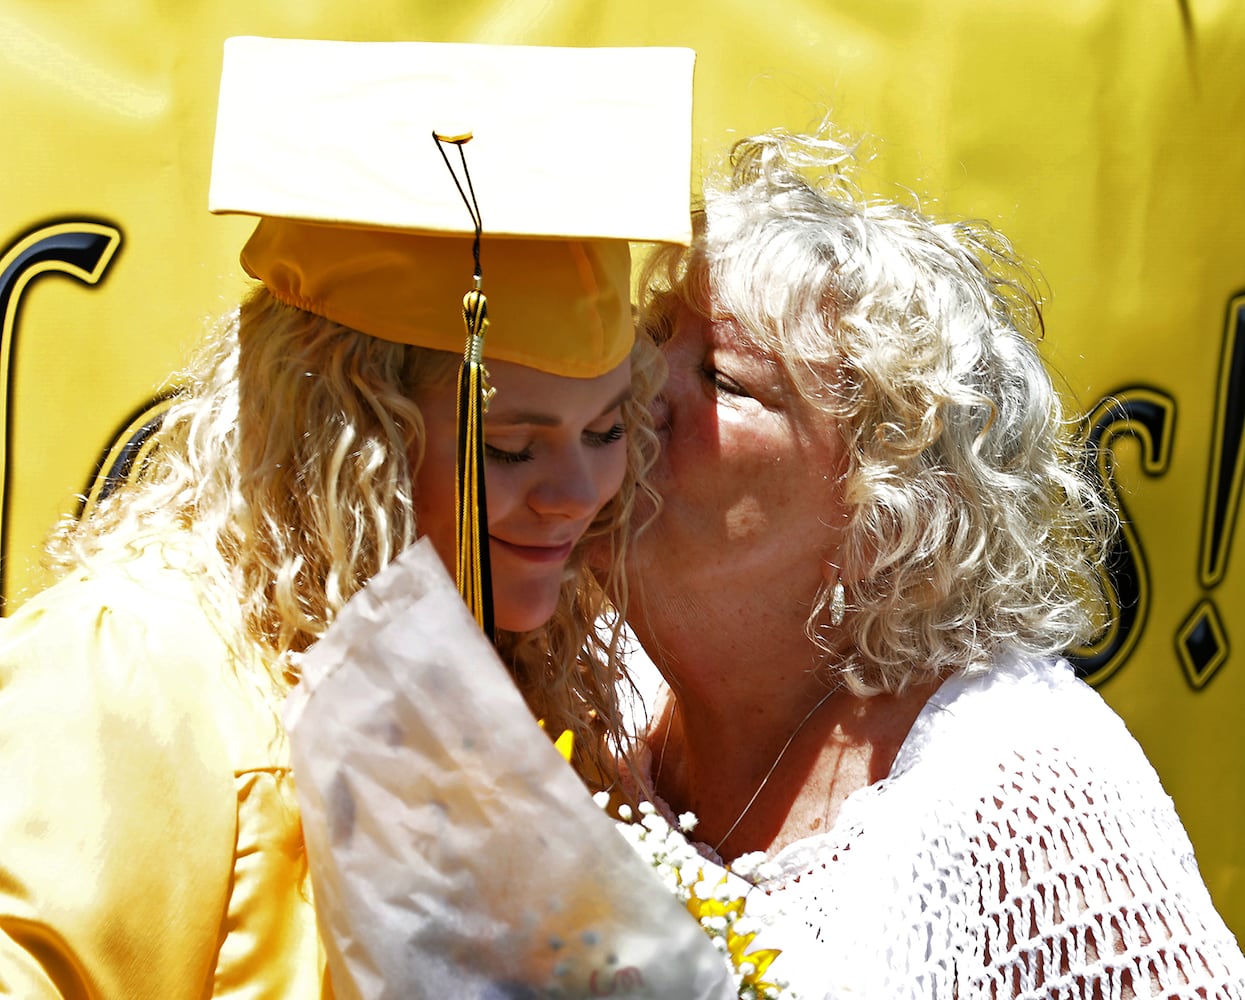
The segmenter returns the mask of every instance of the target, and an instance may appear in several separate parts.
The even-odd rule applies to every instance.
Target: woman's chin
[[[510,632],[524,632],[543,628],[555,614],[557,603],[557,591],[549,598],[542,598],[534,594],[525,594],[515,598],[499,594],[494,591],[494,624],[497,629]]]

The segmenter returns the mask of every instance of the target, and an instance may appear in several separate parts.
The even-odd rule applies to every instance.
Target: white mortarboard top
[[[473,222],[432,135],[472,135],[463,148],[482,221],[482,268],[491,324],[484,355],[572,376],[593,377],[617,365],[632,341],[627,241],[688,243],[691,237],[689,211],[692,50],[671,48],[566,48],[408,42],[342,42],[239,37],[226,42],[209,204],[213,212],[253,214],[264,220],[243,255],[244,266],[283,300],[382,338],[458,351],[462,341],[461,297],[471,279]]]

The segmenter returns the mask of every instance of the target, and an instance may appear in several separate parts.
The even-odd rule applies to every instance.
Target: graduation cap
[[[261,217],[242,253],[242,266],[278,299],[382,339],[464,354],[459,393],[458,584],[479,623],[492,634],[481,419],[488,392],[483,362],[496,358],[568,377],[593,378],[613,369],[628,356],[635,337],[631,314],[629,241],[689,243],[690,134],[693,51],[673,48],[568,48],[409,42],[345,42],[238,37],[226,41],[209,200],[210,211]]]

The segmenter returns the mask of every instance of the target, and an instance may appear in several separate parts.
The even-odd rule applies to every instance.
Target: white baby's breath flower
[[[731,870],[742,878],[751,880],[755,875],[758,869],[765,863],[766,859],[763,852],[757,851],[742,855],[734,860],[730,866]]]
[[[663,838],[669,831],[669,826],[665,819],[659,814],[650,812],[644,815],[641,824],[651,832]]]
[[[698,823],[698,819],[694,813],[690,812],[684,812],[678,816],[678,826],[681,831],[685,833],[690,833]]]

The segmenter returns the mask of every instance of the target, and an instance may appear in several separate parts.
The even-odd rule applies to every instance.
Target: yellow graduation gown
[[[0,625],[0,996],[105,1000],[200,1000],[204,998],[321,998],[331,996],[317,933],[286,746],[276,709],[214,628],[187,577],[150,552],[131,562],[68,578],[33,599]]]

